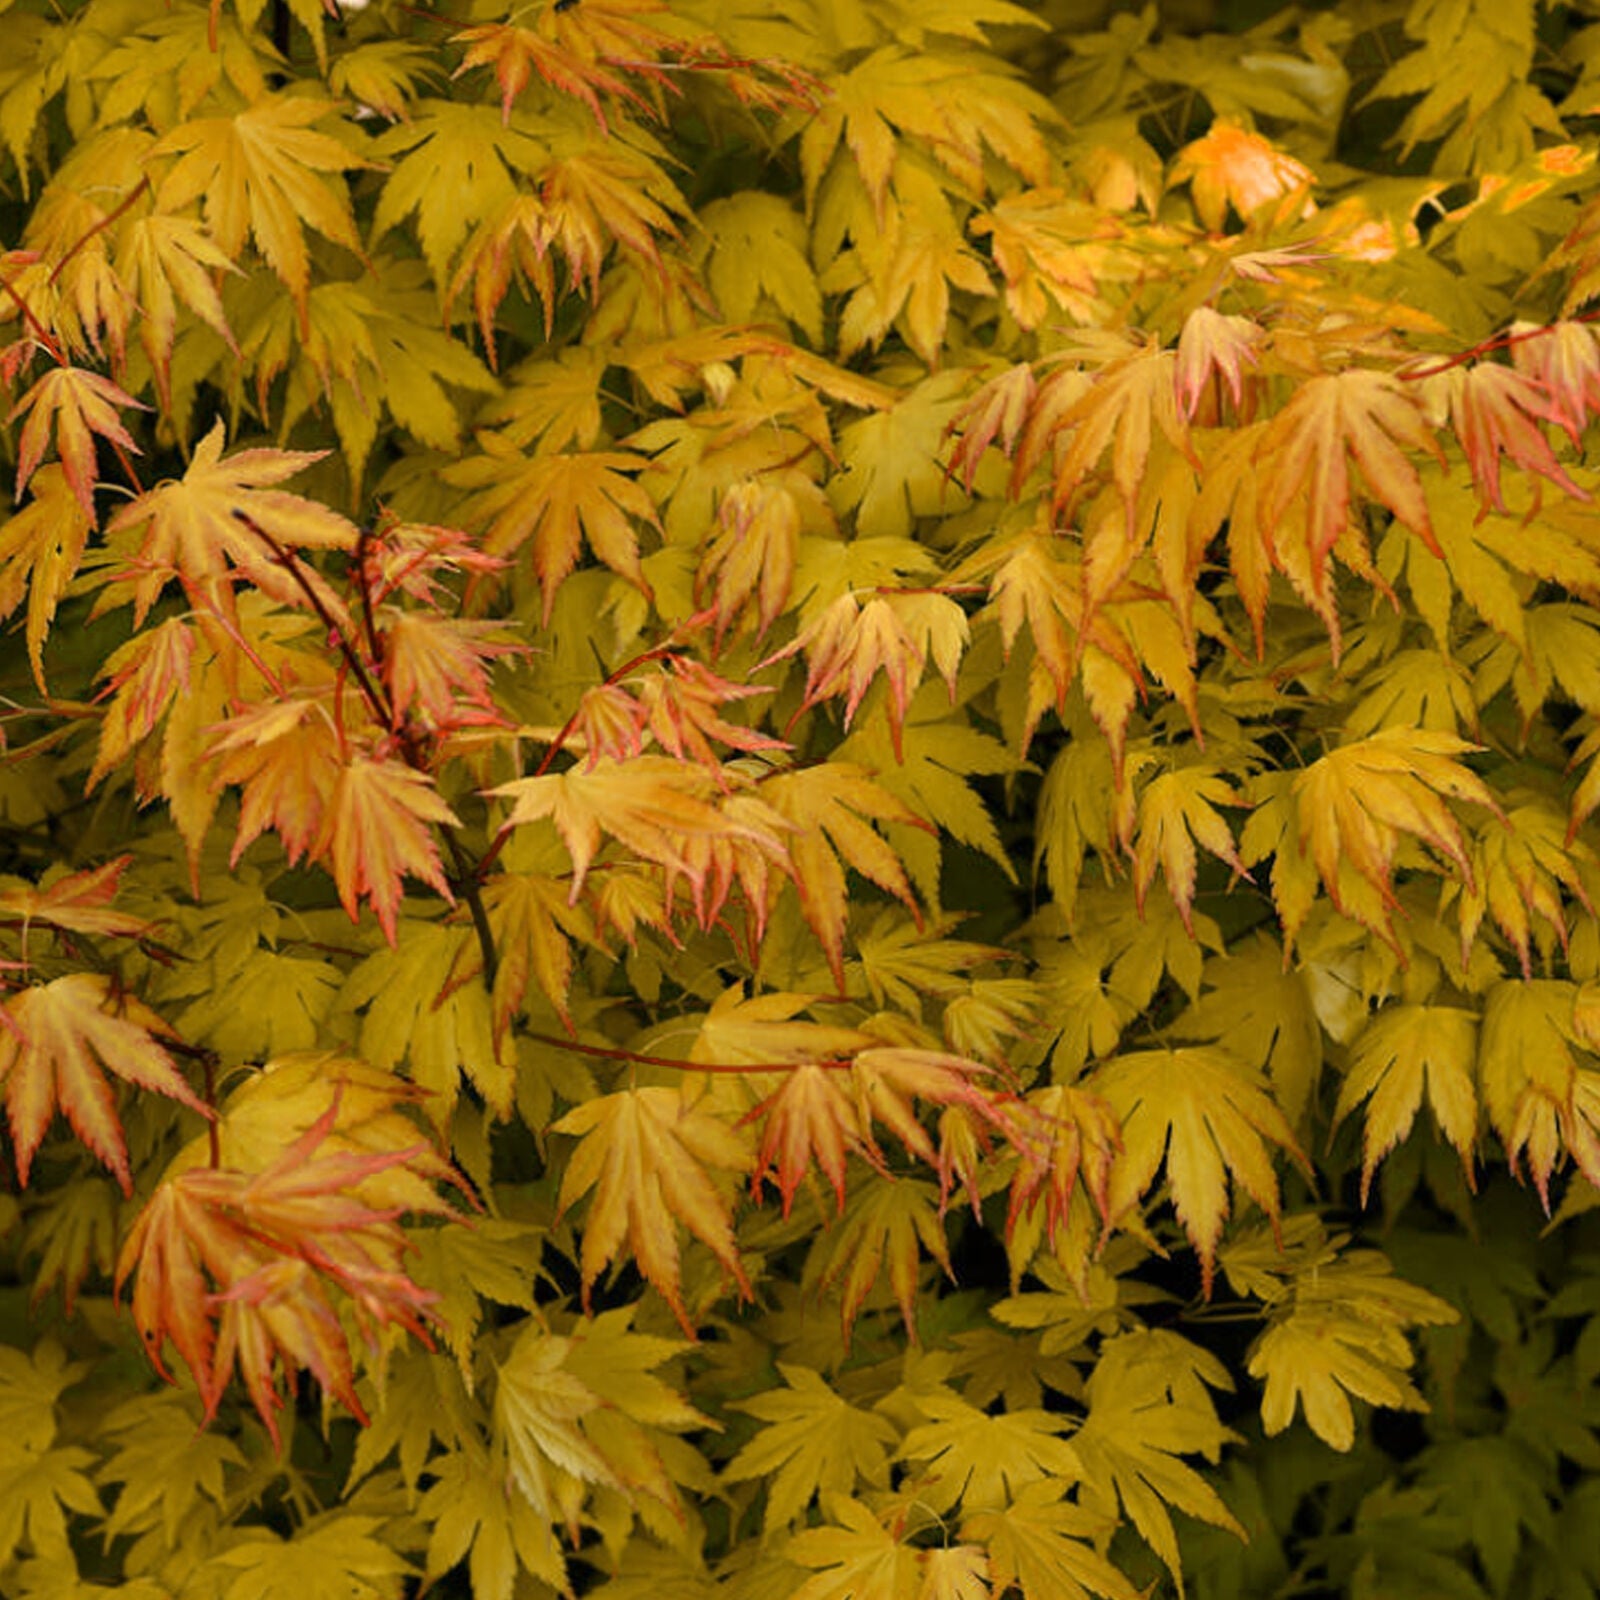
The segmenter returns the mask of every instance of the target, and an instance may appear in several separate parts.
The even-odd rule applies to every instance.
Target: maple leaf
[[[489,665],[494,659],[516,653],[519,647],[505,638],[501,623],[445,618],[387,607],[381,623],[382,675],[396,719],[415,712],[437,731],[497,719],[489,684]]]
[[[120,410],[140,404],[109,379],[83,368],[63,364],[42,376],[14,406],[7,420],[13,423],[22,415],[29,414],[17,442],[18,464],[15,493],[19,498],[42,460],[54,423],[57,452],[64,477],[90,527],[99,526],[93,498],[96,474],[96,460],[92,434],[102,436],[120,450],[141,453],[120,417]]]
[[[715,646],[720,651],[729,628],[754,604],[757,639],[762,638],[783,611],[791,593],[802,515],[794,493],[785,486],[760,479],[730,487],[718,506],[718,532],[708,541],[695,577],[695,604],[704,605],[709,596],[716,625]]]
[[[991,1417],[949,1390],[917,1393],[914,1405],[930,1420],[907,1433],[897,1454],[904,1460],[928,1463],[918,1495],[938,1513],[949,1511],[958,1501],[967,1512],[1003,1507],[1028,1484],[1058,1480],[1074,1481],[1082,1476],[1082,1465],[1072,1445],[1058,1437],[1071,1426],[1064,1418],[1038,1409],[1007,1412]]]
[[[842,595],[801,630],[795,639],[760,665],[765,666],[804,650],[808,671],[803,701],[794,718],[826,698],[845,697],[844,724],[848,729],[873,679],[882,671],[889,689],[889,723],[897,761],[903,758],[902,727],[930,652],[953,701],[960,661],[969,639],[968,619],[958,604],[947,596],[925,590],[903,594],[879,594],[862,606],[852,592]]]
[[[1195,308],[1186,319],[1179,340],[1174,378],[1178,403],[1183,415],[1192,421],[1207,389],[1225,383],[1236,409],[1243,403],[1244,365],[1258,365],[1263,338],[1260,326],[1246,317],[1221,314],[1207,305]]]
[[[431,827],[458,827],[459,821],[427,775],[395,760],[378,761],[356,758],[341,767],[328,796],[319,831],[309,850],[313,859],[328,859],[343,906],[353,921],[358,919],[360,899],[368,898],[387,939],[393,944],[404,875],[424,880],[452,905],[455,899],[442,869]]]
[[[592,9],[571,18],[549,6],[538,13],[532,28],[510,24],[486,24],[462,30],[449,41],[467,47],[456,76],[478,66],[492,65],[501,91],[502,119],[509,124],[512,107],[535,72],[557,92],[571,95],[586,106],[603,132],[608,130],[600,95],[614,96],[646,112],[653,105],[611,62],[629,62],[631,71],[663,81],[664,75],[650,71],[660,51],[681,51],[681,42],[635,19],[641,14],[664,13],[668,9],[656,0],[597,0]]]
[[[58,1107],[67,1117],[78,1136],[115,1174],[125,1194],[131,1195],[133,1186],[126,1145],[106,1070],[136,1086],[164,1094],[206,1117],[211,1110],[189,1087],[160,1039],[171,1034],[166,1024],[138,999],[116,994],[109,978],[89,973],[77,973],[22,990],[4,1004],[5,1029],[0,1029],[0,1074],[19,1179],[26,1185],[34,1156]]]
[[[217,1564],[238,1572],[226,1592],[237,1600],[377,1600],[394,1592],[394,1581],[414,1570],[379,1534],[383,1519],[340,1511],[329,1513],[315,1523],[298,1528],[288,1539],[265,1527],[245,1529],[241,1539],[212,1558]]]
[[[264,534],[285,552],[302,547],[354,550],[359,532],[348,520],[316,502],[270,487],[320,461],[327,452],[289,452],[259,447],[235,452],[224,461],[225,427],[220,417],[194,450],[184,477],[144,492],[117,513],[108,526],[108,538],[145,527],[144,543],[119,575],[132,585],[136,624],[141,624],[171,576],[179,578],[193,606],[231,621],[238,614],[231,576],[235,573],[281,605],[305,606],[308,601],[299,581],[284,568]],[[327,589],[322,602],[336,618],[345,610],[337,596]],[[299,579],[315,585],[316,575],[303,565],[296,569]]]
[[[1458,822],[1442,797],[1469,801],[1499,811],[1493,796],[1481,779],[1452,758],[1478,748],[1452,734],[1416,728],[1391,727],[1328,752],[1295,779],[1293,789],[1301,848],[1309,852],[1335,906],[1387,936],[1389,908],[1395,904],[1391,877],[1402,834],[1408,834],[1435,848],[1455,865],[1469,886],[1473,883],[1471,864]],[[1342,874],[1346,868],[1370,886],[1380,905],[1352,898]]]
[[[1477,1041],[1477,1018],[1473,1013],[1449,1006],[1399,1005],[1380,1012],[1358,1036],[1334,1113],[1336,1122],[1367,1100],[1363,1142],[1362,1201],[1364,1205],[1378,1161],[1408,1136],[1425,1091],[1439,1129],[1459,1154],[1470,1185],[1478,1114],[1473,1072]]]
[[[1507,456],[1523,470],[1539,474],[1578,500],[1588,500],[1590,495],[1572,480],[1556,458],[1541,424],[1562,422],[1565,416],[1540,382],[1514,368],[1490,362],[1479,362],[1466,366],[1455,366],[1425,381],[1440,386],[1449,418],[1468,460],[1484,509],[1506,510],[1500,479],[1502,456]]]
[[[716,776],[701,767],[669,757],[645,754],[622,762],[603,757],[590,767],[518,780],[489,791],[492,795],[512,798],[513,804],[503,828],[508,829],[550,817],[573,860],[574,876],[570,897],[575,905],[603,834],[609,834],[637,855],[662,867],[670,880],[675,875],[685,875],[699,892],[711,864],[696,859],[689,845],[696,839],[743,840],[783,855],[782,841],[752,821],[742,822],[710,804],[717,791]]]
[[[1124,247],[1125,227],[1103,209],[1053,187],[1029,188],[1004,196],[968,223],[973,233],[991,238],[994,260],[1006,280],[1006,307],[1021,326],[1031,331],[1044,325],[1056,307],[1081,326],[1098,322],[1104,284],[1136,275],[1138,256]]]
[[[279,1442],[276,1414],[283,1402],[273,1377],[277,1363],[290,1373],[303,1366],[359,1420],[367,1419],[354,1385],[351,1351],[329,1290],[337,1289],[350,1305],[358,1330],[375,1347],[377,1328],[394,1323],[428,1343],[429,1295],[400,1270],[407,1243],[395,1220],[400,1208],[377,1205],[372,1183],[408,1166],[426,1149],[348,1149],[335,1134],[341,1111],[338,1084],[321,1115],[258,1171],[175,1162],[126,1236],[117,1267],[117,1294],[136,1269],[132,1311],[152,1361],[165,1376],[161,1355],[169,1338],[194,1377],[210,1420],[236,1366],[275,1445]],[[424,1186],[425,1208],[449,1213]]]
[[[115,256],[117,274],[140,306],[139,332],[141,345],[150,358],[163,407],[172,407],[171,368],[178,325],[179,303],[213,331],[233,350],[236,346],[216,284],[217,275],[240,271],[233,261],[192,218],[156,213],[132,219],[119,237]]]
[[[498,1462],[475,1439],[464,1448],[434,1458],[429,1469],[434,1480],[419,1501],[418,1512],[432,1524],[426,1562],[429,1581],[441,1578],[465,1558],[474,1595],[486,1600],[510,1600],[522,1569],[565,1593],[569,1584],[565,1558],[548,1519],[540,1515],[526,1495],[512,1492],[507,1466]]]
[[[1169,180],[1173,185],[1189,180],[1195,208],[1203,224],[1214,233],[1222,229],[1230,202],[1240,219],[1248,221],[1259,208],[1310,187],[1316,182],[1315,174],[1302,163],[1229,117],[1218,117],[1206,134],[1188,144],[1179,152]],[[1308,197],[1302,208],[1307,215],[1316,209]]]
[[[1485,1000],[1478,1056],[1483,1105],[1505,1149],[1512,1171],[1517,1173],[1525,1155],[1541,1203],[1549,1210],[1549,1180],[1565,1148],[1586,1174],[1600,1171],[1593,1128],[1596,1110],[1594,1069],[1580,1065],[1578,1052],[1590,1046],[1574,985],[1552,979],[1496,982]]]
[[[960,479],[963,489],[970,494],[987,450],[998,439],[1003,453],[1008,456],[1014,452],[1020,432],[1032,412],[1038,388],[1032,363],[1020,361],[984,382],[951,419],[946,431],[958,436],[949,454],[949,470]]]
[[[97,1475],[100,1482],[121,1484],[117,1501],[105,1525],[116,1534],[161,1528],[169,1546],[176,1546],[182,1524],[208,1500],[220,1507],[225,1501],[226,1469],[244,1467],[245,1459],[235,1442],[219,1434],[200,1432],[193,1397],[168,1392],[140,1396],[124,1401],[100,1422],[96,1437],[116,1444]]]
[[[784,1546],[785,1559],[816,1571],[792,1596],[797,1600],[918,1600],[923,1552],[901,1541],[897,1529],[885,1524],[867,1505],[846,1495],[829,1495],[824,1506],[829,1521],[796,1534]]]
[[[484,887],[483,898],[500,959],[493,985],[493,1018],[496,1040],[501,1040],[534,981],[562,1020],[569,1023],[568,994],[573,967],[570,940],[593,942],[596,933],[586,911],[570,903],[565,885],[545,874],[500,872]]]
[[[358,1041],[363,1058],[388,1071],[407,1061],[413,1082],[426,1091],[425,1112],[445,1138],[457,1106],[463,1078],[471,1084],[494,1115],[503,1119],[511,1116],[515,1095],[514,1053],[494,1035],[490,997],[483,984],[466,980],[480,949],[471,929],[447,922],[400,920],[393,943],[374,952],[349,974],[340,995],[340,1007],[366,1008]]]
[[[1012,1180],[1005,1232],[1009,1241],[1019,1222],[1043,1203],[1045,1233],[1053,1245],[1064,1232],[1080,1182],[1103,1222],[1109,1221],[1109,1187],[1114,1160],[1121,1147],[1120,1129],[1109,1104],[1096,1095],[1072,1086],[1056,1085],[1030,1093],[1023,1108],[1007,1108],[1013,1124],[1012,1141],[1023,1157]]]
[[[915,905],[901,860],[891,845],[873,829],[872,822],[926,826],[918,817],[856,765],[837,761],[777,774],[762,785],[762,798],[797,830],[789,844],[789,855],[806,919],[821,942],[839,989],[843,990],[843,938],[848,909],[845,867],[852,868],[902,901],[915,915]]]
[[[724,1480],[736,1483],[760,1476],[769,1478],[763,1528],[768,1532],[791,1524],[801,1516],[816,1495],[850,1494],[861,1481],[876,1489],[887,1486],[890,1456],[899,1438],[894,1426],[883,1416],[857,1407],[833,1391],[820,1374],[807,1367],[778,1363],[778,1370],[787,1387],[733,1402],[735,1406],[768,1424],[724,1468]]]
[[[1569,836],[1570,822],[1552,802],[1519,804],[1505,814],[1502,824],[1486,828],[1477,844],[1473,887],[1460,890],[1459,909],[1463,962],[1475,941],[1484,915],[1488,913],[1516,950],[1524,976],[1532,976],[1533,941],[1547,949],[1550,932],[1565,951],[1569,944],[1563,890],[1587,910],[1590,900],[1587,881],[1596,862],[1587,841]]]
[[[1266,1144],[1276,1144],[1304,1169],[1307,1164],[1285,1117],[1256,1074],[1225,1050],[1213,1047],[1186,1047],[1119,1055],[1099,1068],[1086,1084],[1112,1107],[1121,1128],[1123,1149],[1112,1169],[1107,1206],[1113,1220],[1123,1215],[1149,1187],[1165,1154],[1168,1182],[1177,1214],[1200,1256],[1204,1291],[1210,1293],[1217,1245],[1228,1210],[1227,1173],[1272,1218],[1279,1212],[1279,1187]]]
[[[865,1187],[850,1198],[844,1215],[818,1243],[805,1271],[824,1289],[839,1285],[841,1320],[846,1340],[882,1269],[887,1264],[891,1290],[908,1334],[914,1331],[920,1267],[919,1243],[949,1274],[951,1267],[938,1190],[932,1185],[905,1177]]]
[[[1044,183],[1049,163],[1036,120],[1054,120],[1053,108],[1018,82],[963,59],[930,51],[914,54],[899,45],[885,45],[831,79],[829,99],[807,121],[800,148],[808,210],[842,137],[853,158],[870,200],[881,217],[886,203],[891,176],[896,176],[896,137],[924,137],[937,160],[970,190],[981,193],[985,187],[983,165],[987,147],[1031,183]]]
[[[750,1112],[751,1120],[762,1119],[763,1127],[751,1179],[752,1196],[759,1198],[763,1184],[773,1169],[784,1215],[788,1216],[795,1194],[814,1161],[832,1186],[841,1216],[845,1207],[846,1157],[854,1151],[882,1169],[882,1158],[862,1124],[861,1110],[850,1094],[839,1069],[803,1061],[786,1071],[778,1088]]]
[[[219,250],[230,259],[237,259],[248,235],[253,237],[267,264],[289,289],[305,323],[311,271],[304,231],[306,225],[360,257],[361,244],[342,181],[321,176],[370,165],[335,138],[313,127],[340,109],[337,103],[292,94],[267,92],[237,114],[181,122],[158,141],[151,156],[178,156],[156,187],[157,210],[176,213],[201,200],[206,223]]]
[[[1421,538],[1436,557],[1443,554],[1434,535],[1421,477],[1407,450],[1443,460],[1441,449],[1414,396],[1392,375],[1371,369],[1353,368],[1337,373],[1323,373],[1307,379],[1268,426],[1258,456],[1262,516],[1269,527],[1283,519],[1292,504],[1302,503],[1307,516],[1311,575],[1320,579],[1329,553],[1344,538],[1351,514],[1350,459],[1356,461],[1368,490]]]
[[[103,1516],[103,1507],[86,1470],[96,1465],[93,1453],[80,1447],[65,1445],[36,1452],[19,1450],[0,1451],[0,1553],[10,1562],[26,1537],[33,1550],[62,1551],[69,1549],[66,1510],[94,1517]]]
[[[1233,946],[1226,955],[1209,957],[1202,968],[1206,991],[1174,1021],[1171,1031],[1176,1038],[1221,1044],[1270,1077],[1275,1096],[1292,1126],[1299,1127],[1313,1095],[1323,1063],[1324,1039],[1314,1002],[1311,974],[1285,965],[1284,951],[1275,939],[1262,934]]]
[[[603,1399],[565,1364],[574,1343],[529,1325],[501,1366],[494,1396],[494,1425],[510,1477],[541,1517],[549,1518],[558,1513],[557,1489],[564,1478],[577,1478],[582,1483],[620,1484],[613,1465],[582,1430],[583,1419],[603,1407]]]
[[[1244,1538],[1245,1532],[1216,1491],[1182,1456],[1199,1455],[1215,1466],[1223,1446],[1239,1437],[1218,1421],[1208,1389],[1232,1387],[1225,1368],[1211,1354],[1167,1331],[1145,1330],[1106,1341],[1087,1384],[1088,1415],[1072,1441],[1095,1502],[1112,1512],[1119,1501],[1138,1530],[1173,1574],[1180,1596],[1183,1590],[1177,1541],[1168,1507],[1176,1507],[1191,1516]]]
[[[1109,343],[1105,360],[1092,383],[1059,420],[1059,429],[1071,432],[1070,444],[1059,451],[1055,469],[1054,503],[1059,507],[1070,504],[1091,469],[1110,451],[1113,482],[1123,502],[1130,532],[1133,524],[1138,493],[1149,459],[1154,430],[1158,429],[1174,450],[1185,455],[1189,450],[1186,428],[1178,413],[1177,354],[1153,344],[1129,350],[1126,339]]]
[[[268,828],[279,835],[291,866],[310,853],[320,837],[327,808],[343,767],[338,729],[322,695],[267,701],[216,726],[209,747],[214,787],[236,784],[242,788],[237,829],[229,861],[235,865],[247,847]],[[149,657],[135,670],[139,675],[164,678],[156,692],[165,697],[178,690],[166,662]],[[155,707],[148,698],[140,709],[139,723],[149,720]],[[106,734],[102,735],[101,763],[105,761]],[[137,681],[131,674],[125,683],[132,688]]]
[[[482,547],[490,555],[505,558],[532,540],[532,561],[543,595],[543,620],[548,627],[559,586],[575,566],[584,539],[600,560],[648,594],[650,590],[639,562],[637,538],[629,519],[657,524],[655,508],[647,492],[629,474],[645,464],[643,458],[616,450],[524,456],[493,432],[478,435],[482,455],[450,468],[450,481],[478,492],[464,510],[469,521],[487,524]]]
[[[1062,1484],[1047,1480],[1026,1485],[1002,1508],[977,1510],[963,1518],[961,1536],[981,1541],[987,1548],[996,1594],[1019,1590],[1025,1600],[1086,1600],[1090,1594],[1106,1600],[1135,1600],[1143,1594],[1099,1550],[1107,1528],[1106,1519],[1062,1498]]]
[[[1158,864],[1186,927],[1190,927],[1196,875],[1196,842],[1248,880],[1249,874],[1238,854],[1231,831],[1214,806],[1244,804],[1243,798],[1211,768],[1183,767],[1154,777],[1140,796],[1133,854],[1133,880],[1136,899],[1141,908]]]
[[[729,1207],[705,1169],[747,1170],[750,1156],[744,1143],[717,1118],[688,1105],[677,1088],[647,1087],[596,1097],[568,1112],[550,1131],[580,1137],[563,1174],[557,1207],[564,1212],[592,1189],[595,1195],[586,1215],[580,1257],[584,1297],[626,1237],[639,1270],[667,1301],[688,1337],[694,1338],[693,1324],[681,1297],[676,1226],[680,1222],[707,1245],[746,1296],[752,1292],[734,1241]]]
[[[1248,1370],[1252,1376],[1265,1379],[1261,1422],[1270,1437],[1287,1427],[1301,1405],[1312,1430],[1335,1449],[1347,1452],[1355,1442],[1351,1394],[1372,1404],[1426,1411],[1426,1403],[1405,1375],[1414,1358],[1404,1330],[1411,1326],[1439,1326],[1457,1321],[1460,1314],[1446,1300],[1394,1276],[1389,1261],[1377,1251],[1357,1251],[1334,1258],[1339,1240],[1332,1241],[1293,1275],[1288,1297],[1252,1349]]]
[[[9,616],[27,596],[26,639],[35,682],[45,692],[43,649],[58,607],[76,575],[95,523],[60,466],[53,465],[42,468],[32,480],[33,492],[28,504],[0,525],[0,617]]]
[[[40,924],[63,931],[102,936],[140,938],[155,932],[155,925],[144,918],[113,908],[124,874],[134,858],[126,854],[98,867],[57,875],[36,886],[0,890],[0,917],[20,920],[25,940],[31,924]]]
[[[687,656],[674,655],[664,664],[665,669],[634,680],[641,729],[674,758],[696,761],[720,775],[721,761],[711,745],[712,740],[740,751],[788,750],[790,746],[785,741],[760,733],[756,729],[728,721],[717,708],[767,693],[763,685],[731,683]]]

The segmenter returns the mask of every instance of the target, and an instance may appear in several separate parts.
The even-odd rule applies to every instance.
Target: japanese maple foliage
[[[1586,457],[1600,405],[1600,50],[1577,1],[1112,7],[1095,1],[377,0],[12,0],[0,60],[0,373],[13,504],[0,527],[0,1102],[0,1593],[23,1600],[379,1600],[428,1592],[481,1600],[1133,1600],[1137,1595],[1574,1598],[1600,1589],[1600,920],[1600,472]]]

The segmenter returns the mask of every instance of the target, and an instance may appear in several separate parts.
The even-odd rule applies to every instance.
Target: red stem
[[[522,1035],[534,1041],[595,1058],[635,1064],[656,1066],[686,1072],[731,1075],[748,1075],[792,1071],[800,1065],[813,1065],[829,1070],[849,1070],[851,1063],[845,1060],[831,1059],[806,1063],[784,1062],[737,1064],[706,1064],[637,1052],[618,1047],[603,1047],[523,1029]]]

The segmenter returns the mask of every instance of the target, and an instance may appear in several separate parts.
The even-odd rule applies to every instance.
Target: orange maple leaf
[[[213,1113],[192,1091],[159,1039],[171,1033],[160,1017],[133,997],[115,995],[110,979],[97,974],[77,973],[20,991],[0,1007],[0,1074],[20,1182],[27,1184],[33,1158],[58,1107],[64,1113],[81,1141],[115,1174],[125,1194],[133,1193],[126,1145],[106,1070],[138,1087],[167,1095],[207,1118]]]
[[[1205,135],[1181,149],[1169,180],[1173,185],[1189,180],[1194,203],[1203,224],[1213,232],[1221,231],[1230,202],[1241,219],[1248,220],[1261,206],[1310,187],[1316,181],[1314,173],[1298,160],[1273,146],[1270,141],[1228,118],[1219,118]],[[1308,196],[1301,210],[1305,215],[1316,210]]]
[[[879,593],[864,604],[847,591],[817,616],[792,642],[758,665],[764,667],[803,651],[809,667],[804,698],[790,723],[823,699],[844,696],[844,724],[848,728],[873,679],[881,672],[888,684],[890,733],[897,759],[902,758],[902,732],[911,697],[922,678],[930,651],[954,701],[956,676],[970,634],[967,617],[955,600],[929,590]]]
[[[508,23],[475,26],[453,35],[450,42],[469,47],[455,76],[481,65],[493,65],[501,91],[503,117],[509,123],[511,109],[535,70],[547,85],[578,100],[589,109],[603,132],[608,130],[600,95],[613,95],[646,112],[659,109],[659,97],[648,98],[622,74],[627,71],[658,86],[671,81],[657,61],[684,53],[688,43],[638,19],[648,15],[672,15],[662,0],[585,0],[581,6],[543,6],[529,28]]]
[[[273,700],[254,705],[218,725],[207,749],[213,763],[211,782],[216,789],[234,783],[242,788],[238,824],[229,864],[236,864],[246,847],[270,827],[282,841],[291,867],[309,852],[320,834],[326,810],[342,766],[339,732],[322,695]]]
[[[1591,496],[1571,479],[1557,460],[1541,423],[1565,424],[1564,409],[1537,380],[1512,368],[1484,360],[1465,367],[1452,367],[1426,380],[1429,387],[1442,390],[1446,409],[1478,486],[1484,509],[1506,510],[1500,487],[1501,456],[1508,456],[1519,467],[1548,479],[1576,499],[1587,501]]]
[[[192,1164],[164,1179],[128,1234],[117,1265],[116,1293],[137,1268],[132,1310],[150,1358],[165,1377],[162,1353],[169,1338],[196,1380],[209,1421],[237,1367],[276,1446],[279,1442],[276,1414],[283,1404],[274,1369],[307,1369],[363,1423],[368,1419],[355,1389],[350,1349],[333,1290],[350,1306],[358,1330],[374,1350],[378,1328],[393,1323],[432,1345],[427,1326],[434,1294],[415,1285],[401,1270],[408,1244],[393,1207],[370,1203],[362,1186],[429,1153],[425,1145],[401,1151],[324,1148],[341,1118],[338,1088],[326,1112],[260,1172]]]
[[[489,691],[489,665],[493,660],[525,649],[505,639],[504,623],[464,620],[422,612],[385,608],[381,624],[381,672],[395,718],[402,721],[410,714],[418,714],[435,731],[501,720]]]
[[[162,483],[119,511],[108,526],[111,535],[146,526],[145,540],[137,553],[112,580],[132,584],[136,623],[141,623],[171,577],[179,578],[192,605],[231,621],[237,615],[232,570],[279,605],[307,607],[306,584],[316,588],[325,611],[337,620],[347,616],[342,600],[306,565],[289,572],[278,554],[305,547],[353,550],[360,536],[353,523],[318,503],[271,487],[322,459],[326,452],[291,452],[261,447],[239,451],[224,460],[225,427],[220,418],[196,447],[183,478]]]
[[[31,924],[42,924],[59,930],[109,937],[142,937],[155,931],[154,923],[113,907],[122,876],[134,858],[125,854],[99,867],[62,875],[42,887],[28,886],[0,891],[0,918],[20,920],[25,940]]]
[[[590,766],[515,781],[488,791],[491,795],[513,799],[512,809],[501,831],[550,816],[575,864],[571,898],[575,904],[603,835],[610,835],[636,855],[665,869],[668,880],[684,875],[699,892],[704,886],[707,866],[689,847],[695,838],[739,838],[783,852],[783,843],[751,820],[740,821],[713,805],[719,791],[715,775],[698,765],[648,753],[630,760],[601,759]]]
[[[1313,578],[1320,576],[1330,551],[1342,540],[1351,516],[1350,458],[1355,461],[1369,490],[1442,559],[1442,552],[1434,538],[1424,489],[1416,465],[1406,451],[1421,452],[1443,463],[1443,453],[1413,393],[1390,374],[1362,367],[1322,374],[1306,380],[1267,428],[1258,460],[1264,521],[1270,526],[1282,520],[1293,502],[1303,500],[1308,521]]]
[[[441,797],[428,776],[400,762],[356,757],[340,768],[329,793],[318,834],[310,849],[312,859],[328,859],[344,909],[355,921],[362,897],[369,900],[388,941],[393,945],[404,876],[409,875],[427,883],[452,905],[455,901],[430,830],[432,826],[459,827],[459,820]]]
[[[91,526],[99,526],[92,496],[97,473],[93,434],[103,437],[119,450],[141,454],[119,415],[121,408],[147,409],[108,378],[83,368],[63,364],[42,376],[10,411],[9,423],[28,413],[17,443],[17,474],[15,492],[18,499],[42,460],[54,422],[57,452],[67,483]]]

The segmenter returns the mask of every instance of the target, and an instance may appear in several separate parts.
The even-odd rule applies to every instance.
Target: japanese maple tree
[[[1576,1600],[1600,1588],[1600,465],[1600,31],[1582,0],[1112,6],[1099,0],[441,0],[11,0],[0,57],[0,427],[14,496],[0,544],[0,1593],[21,1600],[578,1600],[1277,1600]]]

